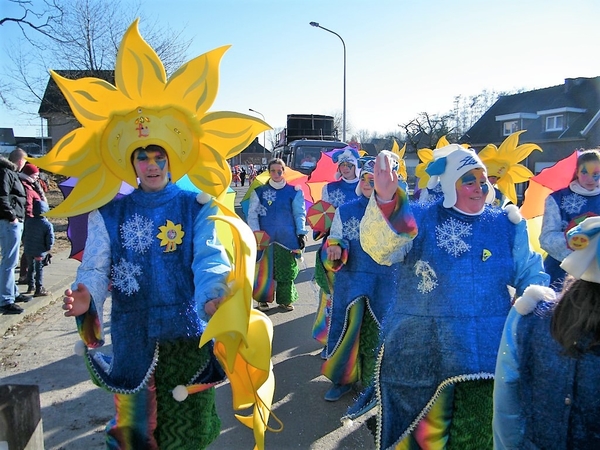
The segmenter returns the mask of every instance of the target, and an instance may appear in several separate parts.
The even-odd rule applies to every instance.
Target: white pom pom
[[[175,400],[179,402],[181,402],[185,400],[188,396],[188,392],[185,386],[183,385],[177,385],[173,390],[172,394]]]
[[[515,301],[514,308],[522,315],[526,315],[532,312],[536,307],[538,302],[542,300],[552,302],[556,300],[556,292],[550,288],[536,285],[531,285],[526,288],[522,296]]]
[[[353,420],[349,418],[343,418],[342,421],[343,427],[349,428],[353,426]]]
[[[196,200],[199,204],[203,205],[211,201],[211,197],[209,194],[202,192],[197,195]]]
[[[302,190],[302,187],[299,185],[295,185],[294,188],[297,192],[298,191]]]
[[[513,223],[516,224],[520,223],[523,219],[523,218],[517,206],[513,204],[509,204],[504,208],[508,215],[509,220]]]
[[[86,354],[87,350],[86,346],[83,341],[80,340],[76,342],[74,346],[74,353],[79,356],[83,356]]]

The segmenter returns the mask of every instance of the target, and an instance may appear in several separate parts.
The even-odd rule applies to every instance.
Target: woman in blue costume
[[[506,321],[497,361],[494,392],[494,448],[499,450],[512,449],[583,449],[600,448],[600,403],[598,399],[598,387],[600,383],[600,269],[598,264],[600,233],[600,217],[588,218],[567,233],[574,250],[560,265],[568,273],[562,293],[558,294],[551,289],[534,286],[527,288],[523,296],[517,299]]]
[[[600,215],[600,154],[595,150],[588,150],[579,154],[575,173],[571,182],[568,187],[557,191],[549,195],[546,199],[541,231],[539,238],[540,245],[548,254],[544,262],[545,269],[551,278],[551,286],[560,292],[565,273],[560,267],[560,263],[573,251],[567,246],[565,234],[570,228],[590,215]]]
[[[512,303],[506,286],[513,286],[519,295],[531,284],[547,285],[548,277],[543,271],[541,257],[530,250],[525,222],[513,206],[511,212],[485,205],[494,191],[487,181],[485,167],[474,151],[452,144],[434,151],[434,158],[427,168],[430,186],[440,183],[444,194],[443,200],[429,205],[408,204],[406,192],[398,188],[397,175],[386,158],[379,156],[375,171],[375,190],[361,223],[361,245],[377,263],[390,265],[399,261],[398,299],[387,312],[383,325],[383,343],[377,365],[375,387],[379,408],[376,442],[379,448],[475,449],[490,448],[492,439],[492,382],[497,352],[504,323]]]
[[[256,284],[262,287],[255,289],[255,299],[258,303],[258,310],[267,311],[274,295],[277,305],[286,311],[294,310],[292,303],[297,300],[298,294],[294,281],[299,272],[297,260],[300,256],[305,243],[305,236],[307,232],[305,228],[306,214],[304,196],[301,189],[287,184],[285,178],[285,163],[277,157],[269,162],[268,167],[270,178],[266,184],[255,189],[250,196],[248,215],[248,224],[254,232],[263,231],[269,235],[269,247],[259,255]]]
[[[226,280],[230,268],[226,253],[216,238],[214,222],[208,218],[216,213],[216,207],[204,203],[209,197],[183,190],[169,181],[169,159],[165,150],[155,144],[133,151],[132,163],[140,182],[139,188],[129,195],[116,200],[90,213],[86,249],[72,289],[65,291],[64,306],[66,316],[74,316],[82,339],[88,348],[103,346],[103,304],[108,295],[112,296],[111,329],[113,358],[97,352],[86,359],[95,383],[114,393],[117,415],[107,426],[107,449],[138,448],[156,449],[161,448],[196,449],[205,447],[220,434],[220,421],[216,413],[213,389],[207,389],[179,403],[173,396],[173,389],[179,385],[216,383],[225,378],[209,346],[197,347],[209,317],[227,291]]]
[[[360,197],[358,185],[359,179],[359,153],[352,147],[348,146],[332,153],[332,161],[337,164],[336,181],[327,183],[322,189],[321,200],[332,204],[335,208],[355,200]],[[320,250],[317,254],[317,259],[315,263],[315,280],[320,288],[318,306],[312,333],[314,339],[324,346],[321,357],[326,360],[326,349],[331,309],[331,301],[333,293],[333,273],[327,273],[321,259],[322,245]],[[327,239],[327,234],[317,235],[315,231],[315,239]]]
[[[335,271],[333,302],[328,338],[327,359],[323,364],[322,373],[334,383],[324,396],[326,401],[335,401],[351,390],[354,383],[360,381],[363,388],[372,386],[381,322],[389,305],[394,302],[394,286],[397,276],[394,266],[380,266],[360,247],[359,232],[359,225],[373,190],[373,171],[375,159],[371,157],[363,161],[361,169],[360,180],[357,187],[360,197],[356,200],[341,206],[336,210],[329,236],[322,250],[326,268]]]

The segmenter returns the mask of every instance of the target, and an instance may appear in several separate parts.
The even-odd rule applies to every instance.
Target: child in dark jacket
[[[50,294],[43,286],[43,269],[44,261],[54,242],[54,231],[53,226],[42,214],[49,210],[48,204],[44,201],[34,200],[33,205],[33,217],[28,219],[24,225],[23,238],[24,255],[27,258],[28,270],[27,274],[28,294],[34,292],[34,297],[46,296]]]

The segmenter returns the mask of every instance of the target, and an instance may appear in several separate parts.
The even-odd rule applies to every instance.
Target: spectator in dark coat
[[[25,215],[26,194],[23,185],[19,179],[18,172],[25,163],[25,152],[19,149],[11,153],[11,159],[16,160],[16,164],[3,157],[0,157],[0,252],[1,256],[0,265],[0,311],[4,314],[19,314],[23,312],[23,308],[15,304],[15,301],[28,301],[31,297],[20,295],[14,277],[14,271],[17,265],[19,250],[23,228],[23,222]]]
[[[49,208],[46,202],[38,200],[34,200],[33,205],[33,217],[26,220],[24,228],[23,237],[24,255],[28,264],[27,279],[28,289],[27,294],[34,293],[34,297],[46,296],[50,294],[43,286],[43,271],[44,261],[54,242],[54,231],[53,226],[42,214],[48,212]]]

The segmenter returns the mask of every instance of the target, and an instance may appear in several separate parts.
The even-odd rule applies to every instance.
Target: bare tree
[[[36,45],[36,41],[32,39],[30,32],[35,34],[39,33],[48,38],[58,42],[62,42],[55,31],[63,16],[63,9],[60,4],[53,0],[44,0],[41,5],[39,3],[34,7],[33,0],[9,0],[10,3],[18,5],[21,11],[20,15],[13,17],[4,17],[0,18],[0,26],[4,25],[13,24],[19,27],[23,35],[32,45]]]
[[[102,0],[45,0],[43,10],[36,13],[48,19],[48,25],[40,25],[45,32],[28,38],[28,45],[11,47],[8,51],[11,63],[5,69],[0,93],[0,97],[7,106],[22,112],[32,114],[33,105],[39,105],[49,80],[48,69],[78,71],[93,77],[95,72],[114,70],[118,46],[126,29],[137,16],[142,17],[140,24],[144,37],[153,47],[163,62],[167,73],[171,73],[186,60],[186,53],[192,40],[182,40],[182,31],[172,31],[158,25],[158,18],[148,21],[144,20],[140,0],[123,1],[119,2]],[[18,2],[25,10],[23,17],[33,14],[31,2],[22,0]]]
[[[414,150],[422,148],[435,148],[437,142],[442,136],[446,136],[450,141],[452,136],[450,136],[454,131],[454,127],[451,125],[453,117],[451,114],[439,115],[431,115],[426,112],[422,112],[415,118],[404,124],[399,124],[399,127],[404,130],[406,138],[407,146]]]

